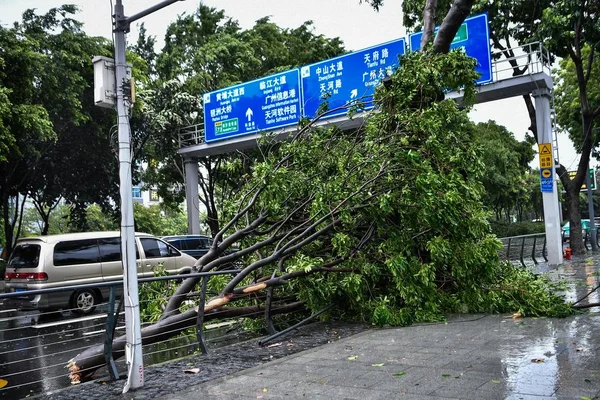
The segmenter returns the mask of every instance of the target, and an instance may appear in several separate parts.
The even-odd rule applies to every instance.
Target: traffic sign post
[[[208,143],[263,131],[267,131],[298,124],[300,117],[300,85],[298,68],[205,94],[203,95],[204,104],[205,139]]]
[[[551,103],[551,92],[547,89],[541,88],[533,91],[532,95],[535,101],[535,107],[537,126],[537,136],[540,142],[539,146],[540,172],[542,197],[544,212],[545,232],[546,238],[547,258],[549,265],[558,265],[562,263],[563,259],[561,227],[560,222],[560,212],[557,193],[557,186],[554,176],[554,166],[552,142]]]
[[[363,110],[368,110],[374,107],[372,100],[375,88],[383,79],[393,73],[393,69],[399,67],[399,57],[405,54],[406,48],[406,42],[403,38],[306,66],[300,68],[302,87],[303,116],[310,118],[316,117],[320,106],[326,101],[328,110],[336,110],[323,116],[322,119],[346,114],[348,111],[346,106],[354,102]]]
[[[544,169],[540,169],[541,185],[541,192],[553,192],[553,175],[552,170],[551,168],[548,168]]]
[[[482,75],[475,83],[482,84],[493,82],[492,70],[490,40],[488,18],[487,13],[467,17],[464,22],[458,30],[450,46],[451,49],[462,47],[467,55],[476,59],[478,63],[475,70]],[[409,35],[410,50],[415,51],[420,50],[420,45],[423,31]],[[439,27],[436,27],[434,31],[436,35]]]
[[[552,148],[551,143],[542,143],[538,145],[539,149],[540,176],[541,180],[541,192],[553,192],[553,167]]]

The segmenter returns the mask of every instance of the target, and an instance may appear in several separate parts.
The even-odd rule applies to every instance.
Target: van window
[[[153,258],[168,257],[177,255],[169,250],[169,246],[165,243],[159,240],[151,238],[142,238],[140,240],[145,253],[146,258]]]
[[[9,260],[7,267],[14,268],[36,268],[38,265],[41,246],[37,244],[21,244],[16,246]]]
[[[63,266],[96,263],[100,260],[99,250],[97,242],[97,239],[89,239],[85,240],[80,240],[60,242],[55,245],[53,261],[55,266]]]
[[[118,237],[114,238],[109,238],[99,239],[100,255],[101,262],[107,262],[122,261],[121,254],[121,239]],[[136,244],[135,248],[136,252],[136,259],[139,259],[139,254],[138,249]]]
[[[99,239],[99,245],[101,262],[121,261],[121,242],[120,238],[107,238],[105,239]]]

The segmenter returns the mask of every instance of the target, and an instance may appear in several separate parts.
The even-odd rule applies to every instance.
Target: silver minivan
[[[26,291],[83,284],[90,284],[123,279],[123,268],[121,260],[121,246],[120,231],[112,232],[92,232],[42,236],[19,239],[6,265],[5,282],[5,293],[23,292],[23,296],[5,299],[4,305],[22,310],[44,310],[71,309],[74,313],[85,314],[92,312],[98,304],[108,299],[108,287],[84,289],[76,291],[63,291],[45,294],[28,295]],[[182,253],[170,244],[148,234],[135,233],[138,277],[152,277],[154,268],[161,265],[171,274],[183,274],[192,272],[196,261],[192,256]]]

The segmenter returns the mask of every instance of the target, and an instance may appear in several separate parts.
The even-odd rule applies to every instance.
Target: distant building
[[[152,205],[159,204],[160,200],[161,200],[158,194],[158,191],[154,189],[147,190],[143,190],[141,186],[132,186],[132,193],[133,201],[148,207]]]

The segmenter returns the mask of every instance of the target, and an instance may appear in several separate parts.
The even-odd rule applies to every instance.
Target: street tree
[[[539,46],[525,46],[539,39],[537,35],[543,10],[552,6],[550,0],[539,0],[534,2],[504,1],[492,1],[486,0],[473,2],[472,13],[475,14],[484,12],[488,14],[490,33],[490,40],[495,51],[493,55],[495,59],[505,59],[512,68],[512,76],[518,76],[531,73],[530,64],[534,52],[540,50]],[[440,0],[435,2],[423,0],[410,0],[402,2],[403,12],[403,25],[409,29],[419,30],[423,28],[421,15],[426,3],[430,5],[424,10],[431,9],[431,4],[436,4],[434,13],[436,21],[440,21],[453,2],[452,0]],[[537,125],[535,115],[535,108],[530,95],[523,96],[530,120],[529,130],[534,138],[537,138]],[[370,3],[379,8],[383,3],[376,0]],[[518,57],[519,51],[514,50],[518,48],[525,53],[525,57]],[[547,65],[553,60],[540,60]]]
[[[1,176],[0,191],[4,215],[6,243],[9,252],[18,232],[19,206],[11,208],[18,211],[8,219],[9,200],[19,198],[21,205],[27,197],[33,202],[41,217],[43,234],[48,232],[49,214],[63,199],[71,205],[71,220],[80,230],[85,228],[85,208],[92,202],[101,203],[108,207],[118,190],[115,181],[117,164],[109,143],[109,130],[115,119],[110,113],[95,106],[93,100],[93,72],[91,61],[93,55],[110,55],[110,45],[106,39],[89,37],[82,30],[82,25],[71,17],[78,11],[75,6],[66,5],[39,15],[33,10],[25,11],[22,21],[0,31],[1,48],[0,79],[11,104],[10,112],[2,114],[2,126],[9,126],[11,139],[4,142],[11,150],[5,160],[0,162]]]
[[[527,54],[520,60],[513,48],[521,47],[526,53],[537,49],[525,45],[534,41],[539,41],[549,48],[552,54],[550,58],[541,58],[542,62],[548,65],[554,61],[554,56],[571,59],[575,80],[570,82],[572,86],[563,86],[569,90],[575,89],[581,108],[578,119],[581,125],[580,132],[568,131],[577,148],[581,149],[581,157],[577,169],[578,173],[573,180],[568,177],[566,166],[557,165],[557,173],[567,191],[566,199],[569,218],[576,234],[570,240],[574,254],[582,254],[585,250],[581,233],[578,192],[584,180],[590,152],[596,145],[592,122],[597,116],[596,105],[589,94],[590,77],[594,68],[595,54],[598,50],[598,6],[596,1],[581,1],[569,0],[557,2],[543,0],[532,2],[480,1],[473,4],[472,12],[488,12],[490,24],[490,36],[493,46],[497,50],[496,57],[504,57],[510,64],[513,69],[513,77],[528,73],[531,54]],[[424,5],[436,3],[437,19],[448,7],[451,1],[411,0],[403,2],[404,23],[407,28],[420,28],[419,22]],[[538,143],[535,108],[530,95],[524,95],[524,99],[530,119],[529,129]],[[559,114],[561,107],[570,105],[560,101],[555,104]],[[381,7],[382,1],[374,0],[369,2],[375,7]],[[559,78],[558,93],[562,91]],[[586,46],[591,49],[586,53]]]
[[[14,242],[15,232],[19,225],[19,212],[21,208],[18,203],[19,193],[26,193],[29,187],[28,182],[32,173],[32,167],[40,160],[43,146],[56,140],[56,136],[48,112],[40,103],[38,86],[44,76],[45,67],[49,62],[49,56],[37,52],[36,44],[33,40],[22,36],[18,26],[7,28],[0,26],[0,133],[3,138],[0,147],[0,205],[3,214],[5,254],[10,254]]]
[[[511,213],[518,210],[521,218],[529,195],[528,191],[529,187],[524,183],[529,169],[529,164],[534,158],[533,143],[526,141],[520,142],[514,138],[514,135],[505,128],[492,121],[485,123],[476,124],[475,142],[480,146],[484,167],[484,172],[482,178],[485,189],[484,198],[484,204],[491,208],[494,212],[496,220],[504,219],[509,220]]]

